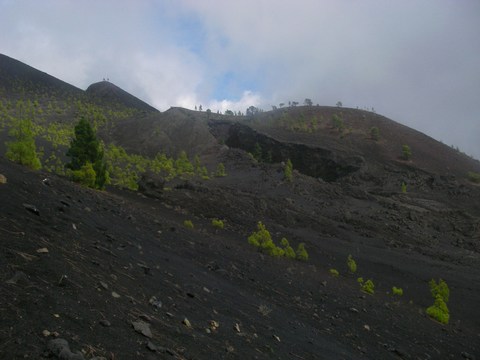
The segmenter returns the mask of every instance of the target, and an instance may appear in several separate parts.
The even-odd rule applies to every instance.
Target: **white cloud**
[[[208,103],[208,105],[205,109],[209,108],[214,112],[220,111],[220,113],[224,113],[227,109],[236,112],[240,111],[240,112],[244,113],[247,108],[251,106],[255,106],[257,107],[264,102],[260,95],[260,94],[252,92],[247,90],[248,91],[244,91],[240,99],[236,100],[229,100],[225,99],[221,100],[214,100]]]

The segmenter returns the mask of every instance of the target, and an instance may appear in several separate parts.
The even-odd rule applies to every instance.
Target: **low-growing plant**
[[[287,239],[282,237],[281,244],[283,246],[284,252],[286,257],[289,258],[295,259],[296,258],[296,254],[294,250],[290,245]],[[308,254],[307,257],[308,259]]]
[[[370,133],[371,137],[374,141],[378,141],[380,137],[380,132],[378,128],[378,127],[375,126],[370,129]]]
[[[394,286],[392,288],[392,294],[395,296],[402,296],[403,294],[403,290],[402,288],[398,288]]]
[[[447,284],[443,279],[439,279],[438,283],[433,279],[431,279],[429,283],[430,290],[433,297],[436,298],[437,296],[441,296],[443,300],[448,304],[450,292]]]
[[[227,176],[224,164],[223,163],[219,163],[217,166],[217,168],[215,174],[216,177],[223,177]]]
[[[212,219],[212,226],[217,229],[224,229],[224,222],[222,220],[216,219]]]
[[[363,283],[361,289],[364,292],[373,295],[374,293],[374,284],[372,280],[369,279],[364,282]]]
[[[468,179],[472,182],[476,183],[480,183],[480,173],[474,172],[468,172]]]
[[[404,160],[410,160],[412,156],[412,153],[410,147],[407,145],[403,145],[402,148],[402,156]]]
[[[82,166],[79,170],[73,170],[71,174],[72,174],[72,177],[73,181],[79,183],[83,185],[91,188],[95,188],[96,177],[96,173],[93,167],[92,163],[88,162],[86,164]]]
[[[449,320],[450,317],[448,308],[445,301],[444,300],[441,296],[442,295],[437,295],[435,298],[434,304],[432,306],[428,307],[426,311],[427,315],[443,324],[448,324]]]
[[[401,192],[405,194],[407,191],[407,185],[403,182],[402,181],[401,188]]]
[[[364,281],[363,277],[359,277],[358,279],[357,277],[357,282],[361,285],[362,285]]]
[[[339,276],[339,274],[338,270],[337,270],[333,268],[329,270],[329,272],[332,276],[337,277]]]
[[[300,243],[297,248],[296,253],[296,258],[299,260],[303,261],[307,261],[309,256],[308,253],[305,248],[304,243]]]
[[[334,128],[341,132],[344,130],[344,124],[343,120],[339,115],[335,114],[332,117],[332,124]]]
[[[192,221],[190,220],[184,220],[183,225],[188,229],[193,229],[194,227],[194,225]]]
[[[290,159],[287,159],[287,161],[285,165],[284,172],[284,178],[289,182],[293,181],[292,180],[293,165]]]
[[[357,265],[355,261],[350,254],[347,259],[347,264],[349,271],[353,274],[355,273],[357,269]]]
[[[274,243],[271,237],[270,233],[262,222],[258,222],[257,227],[257,231],[251,234],[248,238],[248,242],[252,245],[258,247],[262,251],[272,256],[283,256],[284,254],[283,249],[277,247]]]

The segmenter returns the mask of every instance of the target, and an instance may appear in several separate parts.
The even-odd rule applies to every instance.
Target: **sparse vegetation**
[[[25,118],[14,122],[9,134],[15,138],[15,140],[11,142],[7,142],[7,148],[6,157],[10,160],[29,167],[36,170],[41,168],[41,163],[37,154],[32,122],[29,118]]]
[[[224,164],[223,163],[219,163],[217,166],[217,168],[215,174],[216,177],[223,177],[227,176]]]
[[[271,256],[277,257],[285,256],[288,258],[295,258],[301,261],[308,261],[308,254],[303,243],[299,244],[296,252],[294,252],[286,238],[281,239],[281,244],[283,248],[276,246],[272,238],[270,233],[262,222],[258,222],[257,227],[257,231],[251,234],[248,238],[248,242],[252,245]]]
[[[224,222],[222,220],[216,219],[212,219],[212,223],[211,221],[213,227],[217,229],[224,229]]]
[[[443,324],[448,324],[450,318],[449,311],[447,305],[449,298],[450,292],[447,283],[443,280],[439,278],[438,284],[433,278],[429,283],[430,290],[433,298],[434,298],[434,304],[426,309],[427,315]]]
[[[332,124],[333,128],[338,130],[340,133],[343,132],[344,128],[344,122],[342,118],[338,114],[334,114],[332,117]]]
[[[300,243],[297,248],[296,253],[296,258],[299,260],[303,261],[307,261],[309,256],[305,248],[305,247],[304,243]]]
[[[372,140],[377,141],[380,139],[380,132],[378,128],[378,127],[373,126],[370,130],[370,135]]]
[[[361,288],[361,292],[362,291],[369,294],[374,294],[374,285],[373,281],[369,279],[365,281],[364,281],[363,277],[359,277],[358,279],[357,277],[357,282],[358,282]]]
[[[333,268],[332,267],[329,271],[329,272],[332,276],[337,277],[339,276],[339,274],[338,270],[337,270]]]
[[[394,286],[392,288],[392,294],[395,296],[403,296],[403,290],[402,288],[398,288]]]
[[[192,221],[190,220],[184,220],[183,224],[185,228],[189,229],[193,229],[194,227],[194,225]]]
[[[401,192],[405,194],[406,192],[407,194],[407,186],[405,182],[402,182],[401,187]]]
[[[287,159],[287,161],[285,165],[284,172],[284,178],[289,182],[291,182],[292,181],[293,165],[290,159]]]
[[[355,261],[350,254],[347,259],[347,265],[350,272],[350,273],[354,274],[357,270],[357,265]]]
[[[412,152],[410,146],[406,145],[403,145],[402,148],[402,158],[407,161],[411,159],[412,155]]]
[[[468,172],[468,177],[469,181],[473,182],[474,183],[480,184],[480,173],[474,172]]]

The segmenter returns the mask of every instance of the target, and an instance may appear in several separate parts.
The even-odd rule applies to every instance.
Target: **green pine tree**
[[[103,160],[104,152],[101,145],[96,136],[95,132],[88,121],[83,116],[75,127],[74,133],[74,137],[66,154],[72,160],[65,166],[75,172],[77,181],[88,184],[91,187],[103,189],[108,180],[108,173],[106,169],[106,166]],[[77,177],[82,173],[78,170],[86,169],[85,166],[90,163],[95,173],[95,179],[94,186],[92,186],[91,181],[82,181]],[[88,176],[91,177],[90,167],[88,166]]]

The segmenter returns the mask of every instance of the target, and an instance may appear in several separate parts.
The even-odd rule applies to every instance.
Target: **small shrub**
[[[369,279],[363,283],[362,286],[361,290],[366,293],[374,295],[374,284],[372,280]]]
[[[304,246],[304,243],[300,243],[297,248],[296,253],[296,258],[299,260],[303,261],[307,261],[309,256]]]
[[[353,274],[355,273],[357,269],[357,265],[355,261],[350,254],[347,259],[347,265],[349,269],[349,271]]]
[[[223,177],[227,176],[224,164],[223,163],[219,163],[217,166],[217,168],[215,174],[216,177]]]
[[[407,145],[403,145],[402,148],[402,156],[404,160],[410,160],[412,156],[412,153],[410,147]]]
[[[392,294],[395,296],[402,296],[403,294],[403,290],[402,288],[398,288],[394,286],[392,288]]]
[[[288,258],[294,259],[296,258],[296,254],[294,250],[290,245],[287,239],[282,237],[281,244],[283,247],[285,255]]]
[[[438,321],[443,324],[448,324],[449,320],[449,311],[445,301],[444,300],[441,295],[438,294],[435,298],[435,301],[433,305],[427,308],[426,313],[432,318]]]
[[[402,181],[401,188],[401,192],[405,194],[407,191],[407,185],[403,182]]]
[[[83,185],[91,188],[95,188],[96,178],[96,174],[92,164],[88,161],[86,164],[82,166],[79,170],[73,170],[72,173],[72,177],[73,181],[79,183]]]
[[[440,279],[439,280],[437,284],[433,278],[429,283],[431,293],[434,298],[438,297],[436,296],[441,296],[445,303],[448,303],[449,299],[449,289],[447,284],[444,280]]]
[[[375,141],[378,141],[380,137],[380,133],[378,127],[372,127],[370,130],[370,134],[371,138]]]
[[[329,270],[329,271],[332,276],[337,277],[339,276],[339,274],[338,270],[332,268],[332,269]]]
[[[194,227],[194,225],[191,220],[185,220],[183,223],[184,226],[188,229],[193,229]]]
[[[480,173],[472,172],[468,172],[468,179],[472,182],[476,183],[480,183]]]
[[[224,229],[224,224],[222,220],[216,219],[212,219],[212,226],[217,229]]]
[[[332,117],[332,126],[340,132],[342,132],[344,129],[344,124],[343,120],[339,115],[335,114]]]
[[[362,285],[364,281],[363,277],[359,277],[358,279],[357,277],[357,282],[361,285]]]
[[[287,159],[287,160],[284,171],[284,178],[289,182],[293,181],[292,180],[293,165],[290,159]]]

